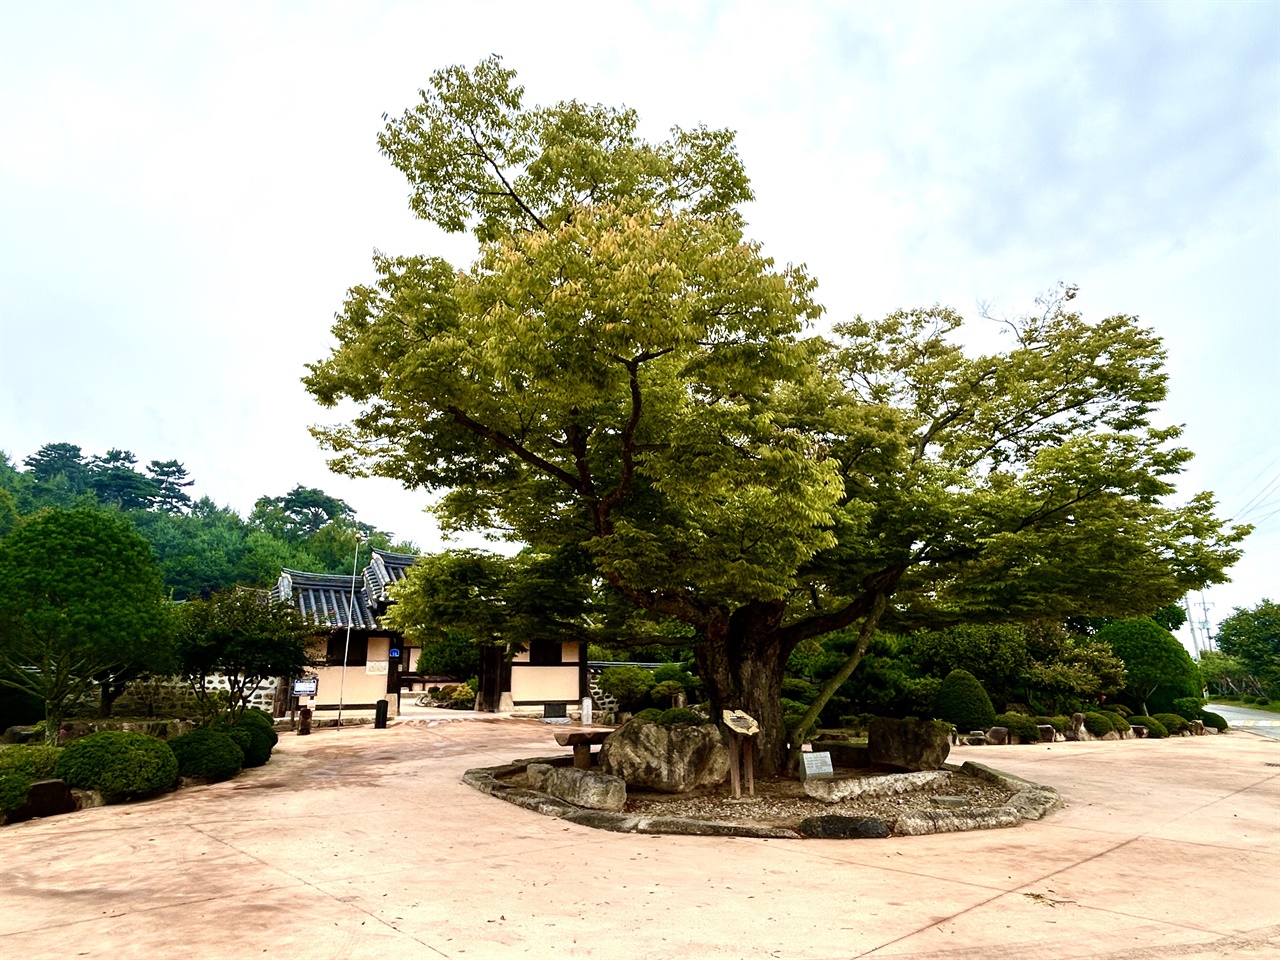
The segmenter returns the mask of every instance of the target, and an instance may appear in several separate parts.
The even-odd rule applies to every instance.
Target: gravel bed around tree
[[[756,797],[745,796],[735,801],[725,787],[703,793],[679,795],[630,792],[625,812],[648,816],[663,816],[793,827],[806,817],[829,815],[876,817],[891,825],[896,818],[909,811],[940,809],[943,804],[934,799],[943,797],[960,798],[966,807],[996,807],[1007,803],[1014,791],[1002,785],[963,774],[949,773],[918,790],[893,796],[856,797],[835,803],[827,803],[807,796],[800,782],[784,779],[756,780]]]
[[[802,783],[788,778],[757,778],[755,795],[733,799],[726,784],[682,794],[667,794],[629,789],[624,814],[648,817],[674,817],[697,820],[795,828],[806,817],[837,815],[879,818],[891,826],[903,813],[960,806],[968,808],[1000,807],[1016,792],[1003,784],[954,772],[947,773],[919,789],[892,796],[864,796],[828,803],[806,796]],[[862,771],[837,770],[837,778],[893,776]],[[522,773],[506,779],[514,785],[526,786]],[[934,799],[958,797],[960,802]]]

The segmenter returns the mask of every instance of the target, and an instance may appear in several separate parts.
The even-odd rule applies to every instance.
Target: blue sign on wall
[[[389,658],[398,658],[401,656],[401,652],[399,648],[393,648],[395,647],[389,649]]]

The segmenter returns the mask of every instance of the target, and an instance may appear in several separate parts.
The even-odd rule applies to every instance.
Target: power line
[[[1246,490],[1250,487],[1263,475],[1280,461],[1280,454],[1274,456],[1271,461],[1262,468],[1246,483],[1240,486],[1239,490]]]
[[[1280,498],[1274,498],[1257,504],[1242,512],[1234,519],[1239,520],[1247,520],[1251,514],[1274,507],[1280,503]]]
[[[1280,480],[1280,472],[1279,472],[1242,507],[1236,511],[1231,519],[1236,520],[1241,519],[1261,498],[1265,497]]]

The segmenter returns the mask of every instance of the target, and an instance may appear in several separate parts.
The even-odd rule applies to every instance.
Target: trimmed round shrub
[[[1270,705],[1271,701],[1268,697],[1264,696],[1260,696],[1254,701],[1256,705],[1261,706],[1266,706]]]
[[[977,679],[966,670],[956,669],[945,677],[935,698],[933,712],[935,717],[953,724],[960,731],[988,730],[995,725],[995,712],[988,695]]]
[[[244,752],[233,737],[220,730],[208,728],[193,731],[168,742],[178,762],[179,774],[184,777],[199,777],[214,782],[230,779],[240,772],[244,765]]]
[[[266,731],[270,735],[272,746],[279,742],[273,718],[266,712],[256,708],[250,708],[245,710],[240,719],[238,724],[256,724]]]
[[[1096,712],[1089,712],[1085,714],[1084,727],[1089,733],[1095,736],[1100,737],[1114,730],[1111,720],[1104,714]]]
[[[1046,724],[1052,726],[1057,734],[1064,734],[1070,725],[1070,719],[1064,716],[1039,716],[1034,718],[1036,724]]]
[[[1148,737],[1154,739],[1159,739],[1168,737],[1168,732],[1164,725],[1154,718],[1140,715],[1134,715],[1129,718],[1129,722],[1134,726],[1142,725],[1146,727],[1148,731]]]
[[[1005,714],[1017,714],[1026,717],[1034,717],[1034,711],[1028,706],[1024,704],[1014,703],[1010,703],[1006,705]]]
[[[1107,705],[1103,710],[1115,713],[1122,717],[1127,718],[1133,715],[1133,710],[1122,704],[1117,703]]]
[[[1186,732],[1190,730],[1190,725],[1187,720],[1176,714],[1168,713],[1157,713],[1152,716],[1164,726],[1170,735],[1179,734]]]
[[[659,721],[665,711],[655,708],[647,708],[633,715],[631,722],[647,722],[651,723]]]
[[[1187,721],[1198,720],[1202,718],[1204,700],[1200,698],[1185,697],[1174,699],[1172,712],[1180,716]]]
[[[17,770],[5,770],[0,772],[0,812],[10,813],[17,810],[25,804],[30,788],[34,781],[23,773]]]
[[[655,684],[674,682],[679,684],[691,699],[699,684],[699,679],[687,669],[684,663],[668,663],[656,667],[653,672],[653,679]]]
[[[34,782],[52,778],[60,748],[33,744],[12,746],[0,750],[0,811],[13,812],[25,803],[30,787]]]
[[[454,690],[449,703],[449,707],[455,709],[470,709],[474,706],[476,698],[476,693],[468,684],[460,684]]]
[[[1100,711],[1112,723],[1112,729],[1119,733],[1124,734],[1131,731],[1131,724],[1119,713],[1108,710]]]
[[[1205,725],[1221,732],[1227,731],[1229,725],[1225,719],[1220,715],[1216,713],[1202,710],[1202,714],[1201,718]]]
[[[655,722],[660,725],[667,726],[686,724],[702,724],[708,722],[705,718],[691,710],[679,707],[663,710]]]
[[[1007,712],[996,717],[994,726],[1006,727],[1010,732],[1018,737],[1023,743],[1039,742],[1039,731],[1034,720],[1030,717],[1019,713]]]
[[[108,803],[143,797],[171,788],[178,778],[178,762],[168,744],[156,738],[139,733],[120,731],[101,731],[73,741],[63,750],[56,763],[55,774],[73,787],[99,791]]]
[[[25,744],[13,746],[0,750],[0,773],[17,773],[34,782],[54,778],[57,761],[63,748],[41,744]]]
[[[237,725],[220,729],[224,733],[231,737],[241,750],[243,755],[243,768],[261,767],[269,760],[273,746],[271,735],[258,724],[237,724]]]
[[[617,700],[619,710],[626,711],[634,710],[643,705],[654,683],[653,672],[639,666],[628,665],[605,668],[600,675],[599,686],[602,692],[613,696]]]

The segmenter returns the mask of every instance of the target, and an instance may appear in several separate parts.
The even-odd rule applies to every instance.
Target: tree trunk
[[[789,770],[797,768],[801,761],[801,746],[815,725],[822,710],[838,690],[849,678],[862,660],[886,603],[886,597],[878,594],[873,604],[871,612],[864,618],[855,648],[838,671],[828,680],[790,735],[791,742],[787,765]]]
[[[55,707],[47,701],[46,705],[44,733],[43,739],[46,746],[59,746],[59,737],[62,720],[64,719],[61,705]]]
[[[111,717],[114,704],[123,693],[128,682],[114,683],[108,680],[99,684],[100,698],[98,716],[103,719]]]
[[[713,624],[704,643],[695,649],[700,678],[709,692],[713,719],[719,722],[723,710],[742,710],[756,720],[762,729],[756,737],[755,770],[762,776],[778,775],[785,770],[786,737],[781,704],[781,686],[789,649],[784,649],[778,630],[782,606],[770,604],[753,604],[738,610],[724,622]]]

